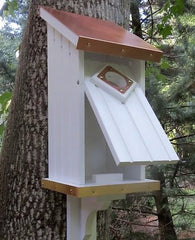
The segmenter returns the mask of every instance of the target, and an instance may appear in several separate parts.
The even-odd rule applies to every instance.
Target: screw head
[[[125,53],[125,49],[122,49],[121,52],[124,53]]]

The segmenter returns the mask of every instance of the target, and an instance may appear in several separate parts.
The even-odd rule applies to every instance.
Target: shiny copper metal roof
[[[77,37],[76,46],[77,49],[86,51],[106,54],[110,55],[127,57],[139,59],[159,62],[162,56],[162,52],[142,39],[126,30],[118,25],[112,22],[72,13],[45,7],[41,7],[40,10],[42,19],[44,19],[55,28],[55,24],[58,22],[70,30]]]

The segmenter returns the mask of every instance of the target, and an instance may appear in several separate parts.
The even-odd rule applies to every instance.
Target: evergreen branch
[[[195,194],[174,194],[176,195],[171,195],[171,197],[194,197],[195,195]]]
[[[153,222],[157,221],[157,219],[150,221],[145,224],[143,224],[132,222],[129,221],[121,218],[119,218],[115,219],[124,223],[126,223],[130,225],[142,226],[153,227],[159,227],[155,225],[147,225],[151,222]]]
[[[152,16],[162,10],[160,9],[159,9],[155,11],[146,16],[145,18],[141,20],[141,24],[145,22],[147,19],[151,17],[152,14]]]
[[[192,173],[181,173],[178,175],[177,176],[177,177],[184,176],[189,176],[194,175],[194,172],[190,172]]]
[[[185,138],[193,136],[195,136],[195,134],[187,134],[189,135],[178,136],[180,137],[175,137],[169,140],[171,141]]]
[[[183,145],[195,145],[195,142],[183,142],[179,143],[171,143],[176,146]]]
[[[193,215],[194,217],[195,213],[189,212],[185,210],[181,210],[179,211],[176,213],[171,215],[173,216],[176,216],[182,214],[182,213],[190,215]]]
[[[180,105],[179,108],[186,108],[191,107],[195,107],[195,105],[182,105],[181,107]],[[167,107],[164,109],[176,109],[179,107],[178,106],[174,106],[176,107]]]
[[[157,213],[152,211],[152,209],[151,211],[149,207],[148,206],[149,211],[145,211],[140,209],[141,210],[133,209],[132,212],[137,212],[143,214],[151,214],[157,216],[159,215]],[[120,208],[116,207],[112,207],[113,210],[122,211],[128,212],[129,214],[130,210],[128,209]],[[147,207],[145,206],[144,206],[145,208]]]
[[[14,79],[10,73],[10,71],[8,67],[4,62],[0,62],[0,69],[4,72],[5,76],[6,74],[8,78],[10,78],[13,82]]]
[[[170,184],[172,188],[174,185],[174,180],[176,177],[179,170],[180,163],[179,161],[176,165],[175,169],[173,173],[173,178],[172,176],[171,181]]]

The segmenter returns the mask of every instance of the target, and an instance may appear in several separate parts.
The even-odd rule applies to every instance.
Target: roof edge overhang
[[[125,57],[157,62],[159,62],[163,54],[163,52],[146,42],[137,36],[131,33],[114,23],[113,22],[97,19],[90,17],[67,12],[62,11],[46,7],[40,6],[40,16],[49,24],[58,31],[74,45],[79,50],[104,54],[115,56]],[[95,36],[91,33],[91,29],[86,29],[87,22],[92,23],[89,27],[93,27]],[[107,35],[107,40],[104,36],[109,29],[114,29],[114,31]],[[104,30],[100,30],[96,31],[101,24],[104,25]],[[78,28],[75,26],[79,25]]]
[[[79,37],[79,36],[72,31],[62,23],[56,19],[56,18],[47,11],[47,8],[43,7],[40,7],[40,15],[42,19],[43,19],[54,28],[65,37],[71,42],[72,42],[73,45],[77,46],[78,41]]]
[[[77,49],[86,51],[91,52],[106,54],[113,56],[125,57],[130,58],[134,58],[136,59],[149,61],[160,62],[163,53],[157,49],[155,50],[150,50],[146,48],[144,48],[117,43],[118,42],[109,42],[104,40],[82,37],[84,36],[79,36],[78,42],[77,45]]]

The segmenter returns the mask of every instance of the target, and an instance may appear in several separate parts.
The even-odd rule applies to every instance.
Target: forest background
[[[169,240],[174,239],[195,239],[195,203],[194,199],[195,193],[195,78],[195,2],[192,0],[168,0],[164,1],[156,0],[131,0],[129,6],[130,10],[129,23],[127,28],[143,39],[159,48],[164,52],[164,56],[159,64],[146,62],[146,94],[154,110],[181,160],[176,165],[154,166],[147,166],[147,176],[161,181],[161,191],[157,193],[128,195],[126,201],[114,202],[107,212],[99,212],[99,229],[105,233],[104,237],[99,236],[99,239],[146,239],[147,236],[153,239]],[[24,32],[26,20],[28,15],[29,1],[6,0],[2,5],[0,11],[1,20],[3,24],[0,30],[0,147],[2,147],[4,134],[10,106],[20,51],[20,44]],[[101,230],[101,219],[103,219],[105,230]]]

